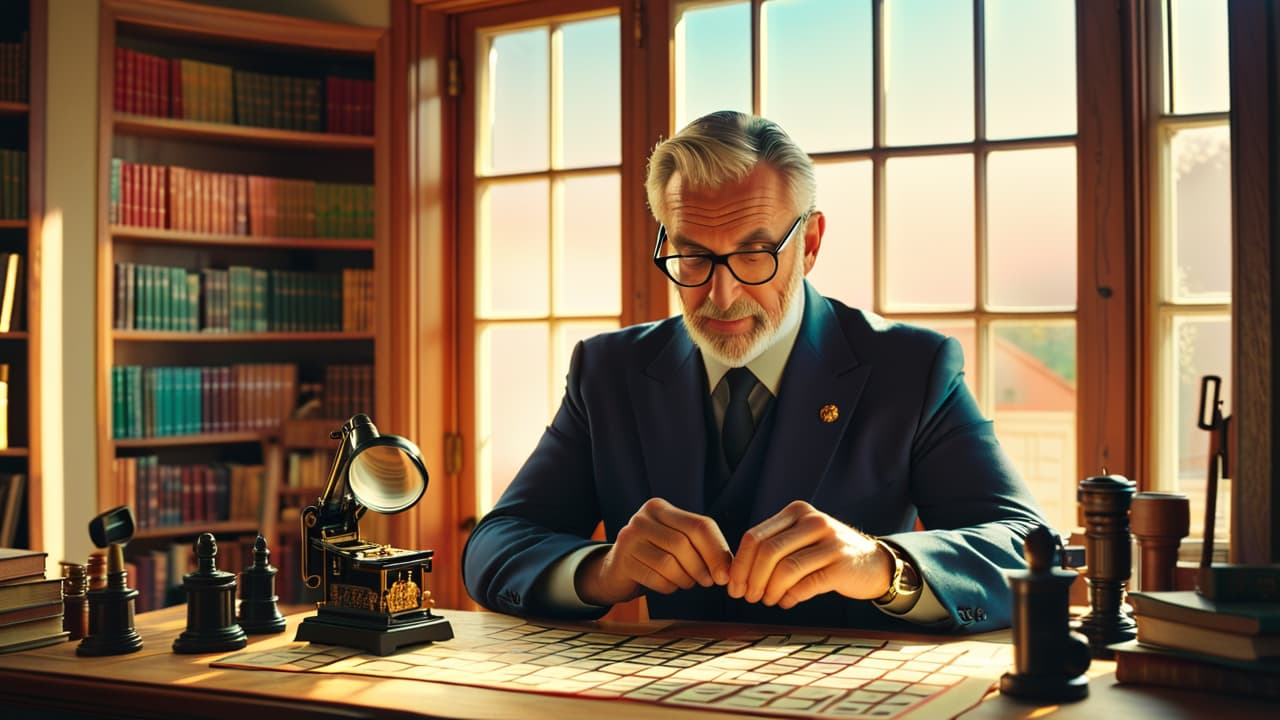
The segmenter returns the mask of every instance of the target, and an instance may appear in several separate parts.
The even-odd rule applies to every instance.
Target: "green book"
[[[1204,628],[1251,635],[1280,633],[1280,603],[1263,601],[1216,601],[1193,591],[1129,592],[1128,598],[1137,615],[1152,617]]]

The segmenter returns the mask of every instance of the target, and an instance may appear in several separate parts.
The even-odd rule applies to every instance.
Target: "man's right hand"
[[[575,575],[575,590],[584,602],[607,607],[634,598],[648,589],[665,594],[695,586],[727,585],[733,556],[719,528],[711,518],[682,510],[659,498],[652,498],[646,502],[620,531],[613,545],[590,555],[580,564]]]

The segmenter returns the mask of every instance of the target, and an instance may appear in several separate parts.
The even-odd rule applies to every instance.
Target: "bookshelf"
[[[277,522],[282,505],[295,499],[280,487],[283,474],[282,427],[302,408],[333,413],[333,429],[354,411],[374,413],[374,365],[384,363],[389,341],[377,329],[372,309],[390,302],[372,276],[387,259],[388,136],[373,119],[374,100],[387,94],[388,31],[165,0],[104,0],[101,7],[97,350],[98,505],[102,510],[122,503],[134,506],[140,529],[130,548],[135,562],[155,561],[152,577],[178,582],[193,538],[205,531],[219,536],[219,569],[237,570],[258,532],[266,535],[282,576],[299,573],[279,563]]]
[[[43,548],[41,448],[40,437],[40,241],[43,206],[45,55],[47,10],[45,0],[22,0],[0,4],[0,381],[0,422],[0,546]]]

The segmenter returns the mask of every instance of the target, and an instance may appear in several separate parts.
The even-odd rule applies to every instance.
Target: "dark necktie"
[[[751,371],[745,367],[737,367],[729,370],[726,376],[730,395],[722,426],[722,446],[731,471],[736,469],[749,444],[754,431],[754,424],[748,398],[757,381]]]

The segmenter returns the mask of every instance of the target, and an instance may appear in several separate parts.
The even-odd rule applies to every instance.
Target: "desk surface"
[[[549,717],[558,720],[593,719],[608,715],[612,720],[652,718],[656,711],[673,720],[758,717],[652,705],[508,691],[396,678],[210,668],[209,661],[227,654],[179,655],[170,652],[174,638],[185,629],[185,608],[177,607],[137,616],[137,628],[146,645],[136,654],[103,658],[82,658],[75,655],[75,642],[0,656],[0,709],[18,707],[66,710],[117,717],[166,718],[180,714],[188,718],[260,717],[267,713],[273,718],[409,718],[440,717],[485,720]],[[1140,717],[1182,718],[1207,717],[1229,711],[1233,718],[1274,717],[1275,705],[1264,701],[1161,688],[1115,684],[1112,662],[1095,661],[1090,671],[1090,697],[1084,701],[1055,708],[1053,718]],[[1047,709],[1022,704],[993,692],[964,718],[1042,718]],[[304,614],[291,615],[286,633],[250,637],[249,651],[289,645]],[[443,611],[461,636],[478,613]],[[639,626],[593,623],[591,629],[636,633]],[[698,624],[698,633],[705,635],[712,626]],[[741,626],[725,626],[725,633],[743,630]],[[668,623],[654,623],[646,627],[675,627]]]

